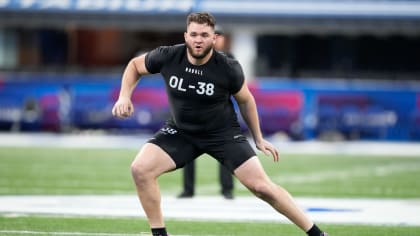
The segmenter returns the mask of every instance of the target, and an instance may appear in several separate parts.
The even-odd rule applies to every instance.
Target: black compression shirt
[[[172,117],[170,121],[183,131],[190,133],[215,132],[215,133],[222,132],[232,127],[239,127],[236,114],[230,99],[231,95],[237,93],[244,83],[244,76],[241,67],[237,61],[228,57],[221,53],[214,51],[209,61],[205,64],[197,66],[190,63],[187,58],[187,50],[185,44],[171,46],[163,46],[150,51],[146,56],[145,62],[147,70],[151,73],[161,73],[164,78],[167,92],[169,100]]]

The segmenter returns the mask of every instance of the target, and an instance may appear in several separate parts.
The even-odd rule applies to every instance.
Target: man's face
[[[192,21],[187,28],[187,32],[184,33],[184,36],[188,51],[189,54],[196,59],[202,59],[207,56],[213,47],[215,42],[215,37],[214,31],[209,25],[205,24],[199,24]]]

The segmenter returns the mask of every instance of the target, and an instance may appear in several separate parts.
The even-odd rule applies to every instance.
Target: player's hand
[[[263,139],[260,141],[256,142],[256,147],[266,155],[272,155],[274,161],[277,162],[279,161],[279,154],[277,149],[269,142]]]
[[[120,118],[125,118],[129,117],[133,114],[134,110],[134,107],[130,99],[129,98],[121,97],[120,97],[114,105],[112,109],[112,112],[113,116]]]

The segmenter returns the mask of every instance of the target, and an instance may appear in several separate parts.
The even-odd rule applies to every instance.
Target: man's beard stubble
[[[187,45],[187,49],[190,55],[196,59],[202,59],[208,55],[212,49],[214,47],[210,46],[204,49],[202,53],[200,54],[195,54],[193,50],[193,46],[192,48],[189,44],[185,44]]]

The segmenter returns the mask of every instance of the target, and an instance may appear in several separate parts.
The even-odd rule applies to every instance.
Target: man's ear
[[[218,35],[219,34],[214,34],[213,39],[213,45],[215,45]]]

